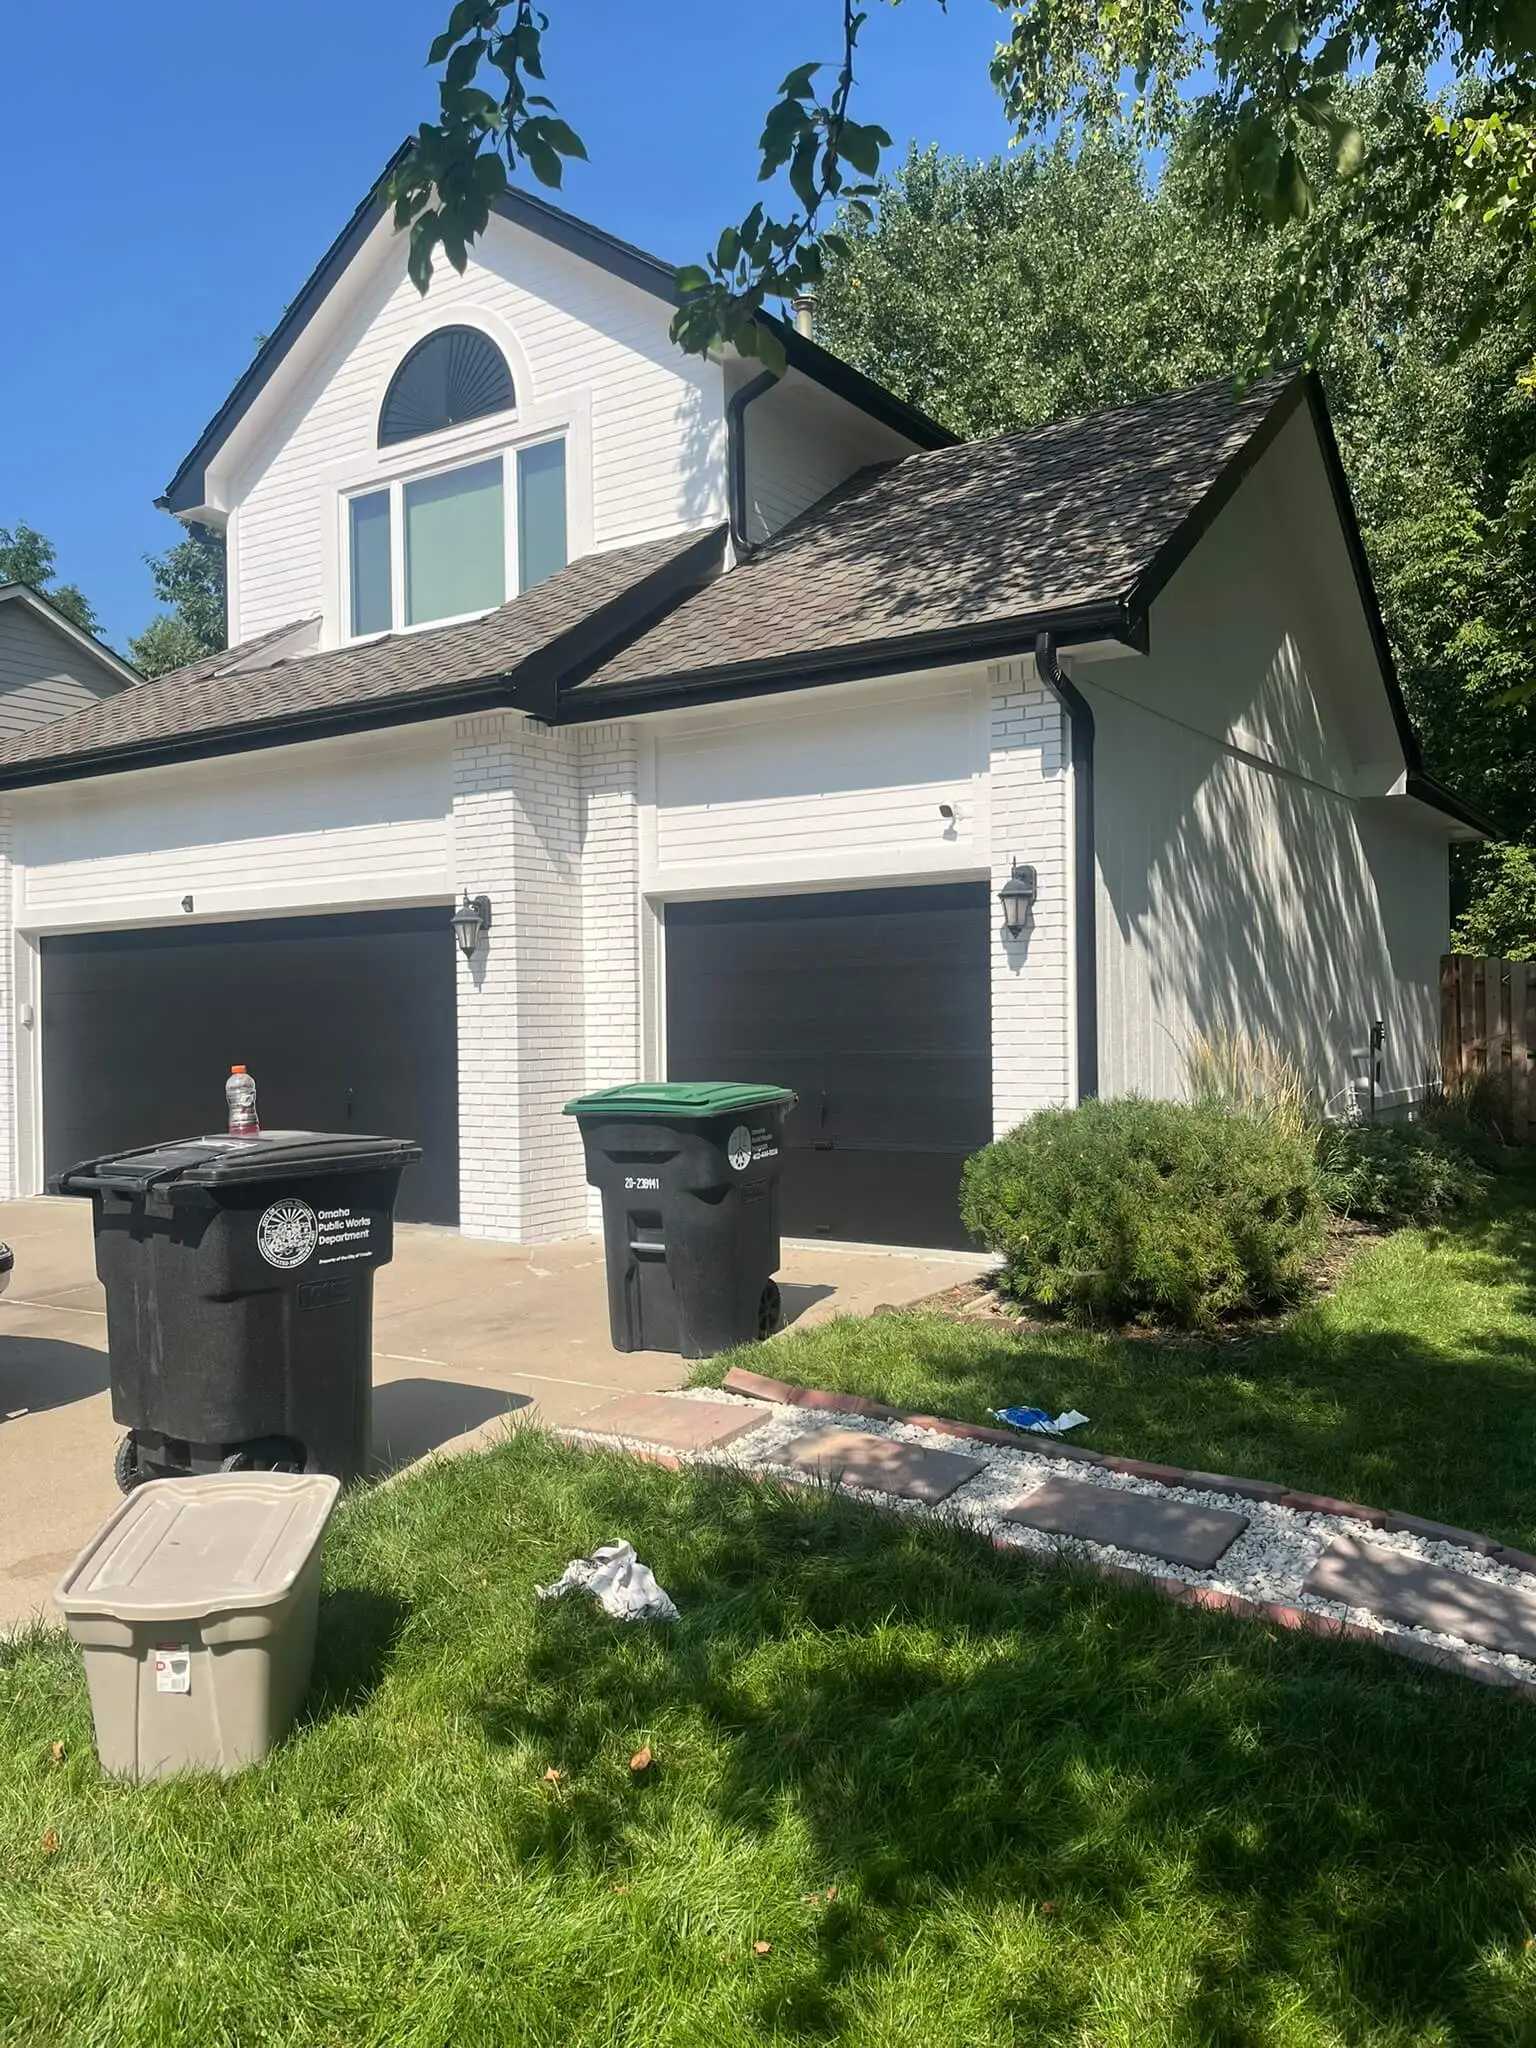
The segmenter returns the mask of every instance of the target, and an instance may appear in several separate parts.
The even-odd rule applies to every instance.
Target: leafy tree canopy
[[[156,615],[142,633],[128,642],[132,660],[146,677],[154,678],[226,647],[226,562],[222,537],[208,528],[193,525],[184,539],[157,556],[145,556],[160,602],[171,608]]]
[[[1316,287],[1319,273],[1363,275],[1378,248],[1433,207],[1461,209],[1485,239],[1505,241],[1528,260],[1536,227],[1536,7],[1531,0],[1152,0],[998,0],[1008,24],[991,72],[1019,136],[1123,137],[1140,147],[1168,143],[1192,122],[1200,134],[1204,204],[1234,220],[1287,228],[1283,260],[1271,281],[1275,328],[1293,327],[1304,311],[1315,354],[1343,300]],[[685,296],[673,337],[696,353],[724,340],[775,363],[783,349],[754,319],[767,304],[819,286],[827,258],[844,256],[847,225],[866,225],[889,134],[855,114],[855,57],[869,16],[851,0],[826,0],[839,56],[798,66],[782,82],[760,134],[760,180],[780,194],[725,229],[705,263],[678,273]],[[438,120],[424,124],[390,186],[397,225],[411,228],[411,273],[424,292],[437,248],[460,270],[510,172],[523,165],[544,185],[559,187],[565,161],[587,155],[544,87],[543,36],[549,18],[528,0],[457,0],[428,57],[441,68]],[[1351,80],[1416,76],[1447,68],[1458,90],[1410,132],[1369,135],[1349,102]],[[1361,178],[1373,148],[1386,154],[1387,178]],[[1350,197],[1343,208],[1321,203],[1341,191]]]
[[[0,527],[0,582],[23,583],[43,596],[81,629],[95,636],[99,632],[98,621],[88,600],[76,585],[55,583],[57,551],[53,543],[38,531],[21,522],[11,529]]]

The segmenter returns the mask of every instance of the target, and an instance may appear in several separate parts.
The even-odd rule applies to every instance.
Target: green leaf
[[[588,154],[584,144],[580,138],[563,119],[552,115],[542,118],[540,130],[542,139],[552,148],[564,156],[588,161]]]
[[[766,369],[782,377],[787,367],[787,354],[783,341],[772,329],[754,322],[749,331],[755,339],[756,344],[754,352]]]
[[[790,162],[788,175],[791,187],[807,214],[814,212],[819,198],[816,183],[816,164],[818,152],[818,136],[814,130],[808,130],[800,138]]]
[[[804,100],[811,94],[813,78],[824,67],[819,61],[800,66],[787,75],[778,89],[782,100]]]
[[[537,136],[525,140],[519,136],[518,147],[533,174],[542,184],[552,189],[560,189],[564,171],[559,155]]]
[[[444,90],[449,93],[456,93],[469,84],[476,72],[486,49],[484,36],[477,36],[454,50],[448,61],[443,82]]]
[[[710,280],[708,273],[699,265],[685,265],[677,271],[675,281],[676,289],[680,296],[691,296],[709,288]]]
[[[435,211],[429,211],[419,217],[412,228],[408,260],[408,275],[420,294],[425,297],[430,284],[433,266],[433,252],[440,235],[440,220]]]
[[[883,128],[845,121],[838,136],[838,152],[856,170],[868,178],[878,173],[881,150],[891,146],[891,137]]]
[[[1286,13],[1277,23],[1275,33],[1276,47],[1285,54],[1295,55],[1301,47],[1301,33],[1298,20],[1293,13]]]

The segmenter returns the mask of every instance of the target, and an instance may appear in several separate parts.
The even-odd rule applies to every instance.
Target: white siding
[[[96,928],[113,924],[184,922],[182,898],[191,894],[197,920],[448,897],[450,890],[450,746],[443,731],[367,735],[52,787],[16,798],[16,921],[22,929]]]
[[[15,599],[0,605],[0,737],[88,708],[122,688],[85,654]]]
[[[864,466],[895,460],[914,451],[912,444],[799,373],[790,370],[773,390],[750,402],[743,415],[748,540],[766,539]],[[737,384],[755,374],[755,366],[743,365],[732,373]]]
[[[969,670],[912,681],[854,685],[747,702],[649,723],[642,853],[644,885],[653,894],[702,895],[985,871],[991,866],[986,821],[987,710],[984,678]],[[956,812],[952,823],[939,816],[945,802]]]
[[[1189,1048],[1199,1036],[1264,1034],[1301,1062],[1333,1110],[1348,1110],[1372,1019],[1387,1022],[1384,1086],[1401,1100],[1436,1069],[1437,967],[1448,933],[1447,834],[1400,800],[1356,796],[1393,744],[1382,687],[1356,624],[1345,631],[1342,548],[1325,501],[1307,509],[1304,442],[1290,442],[1260,464],[1152,610],[1151,655],[1076,671],[1095,714],[1101,1063],[1103,1092],[1183,1093]]]
[[[243,639],[312,612],[325,614],[328,640],[340,638],[339,491],[458,453],[473,455],[560,427],[567,429],[571,553],[608,549],[724,518],[723,383],[719,367],[680,353],[668,338],[669,310],[660,300],[506,221],[493,220],[461,278],[442,262],[425,301],[406,278],[404,240],[376,240],[357,261],[356,303],[338,336],[288,394],[280,426],[263,405],[222,458],[235,538],[234,629]],[[410,347],[433,329],[456,321],[483,327],[508,354],[519,405],[514,420],[484,421],[381,452],[377,446],[377,413],[391,374]]]

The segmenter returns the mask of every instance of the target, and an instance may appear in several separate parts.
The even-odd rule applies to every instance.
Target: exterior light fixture
[[[455,911],[451,920],[457,942],[466,959],[472,958],[484,933],[489,930],[492,922],[490,898],[483,894],[471,898],[466,890],[460,905]]]
[[[1022,933],[1037,896],[1037,874],[1033,865],[1014,863],[1009,877],[997,894],[1002,909],[1005,931],[1008,938],[1016,940]]]

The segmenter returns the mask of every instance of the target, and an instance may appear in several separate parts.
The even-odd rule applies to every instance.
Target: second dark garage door
[[[788,1122],[782,1186],[784,1233],[896,1244],[964,1246],[956,1198],[963,1159],[992,1137],[989,956],[991,907],[986,883],[670,904],[665,911],[668,1077],[675,1080],[738,1079],[790,1086],[801,1100]]]
[[[458,1220],[457,1069],[454,940],[446,907],[50,937],[43,940],[41,1012],[45,1171],[51,1174],[94,1154],[222,1128],[225,1080],[232,1062],[246,1063],[258,1080],[258,1110],[265,1127],[364,1131],[412,1139],[424,1146],[424,1158],[404,1176],[397,1213],[404,1219],[452,1224]]]

